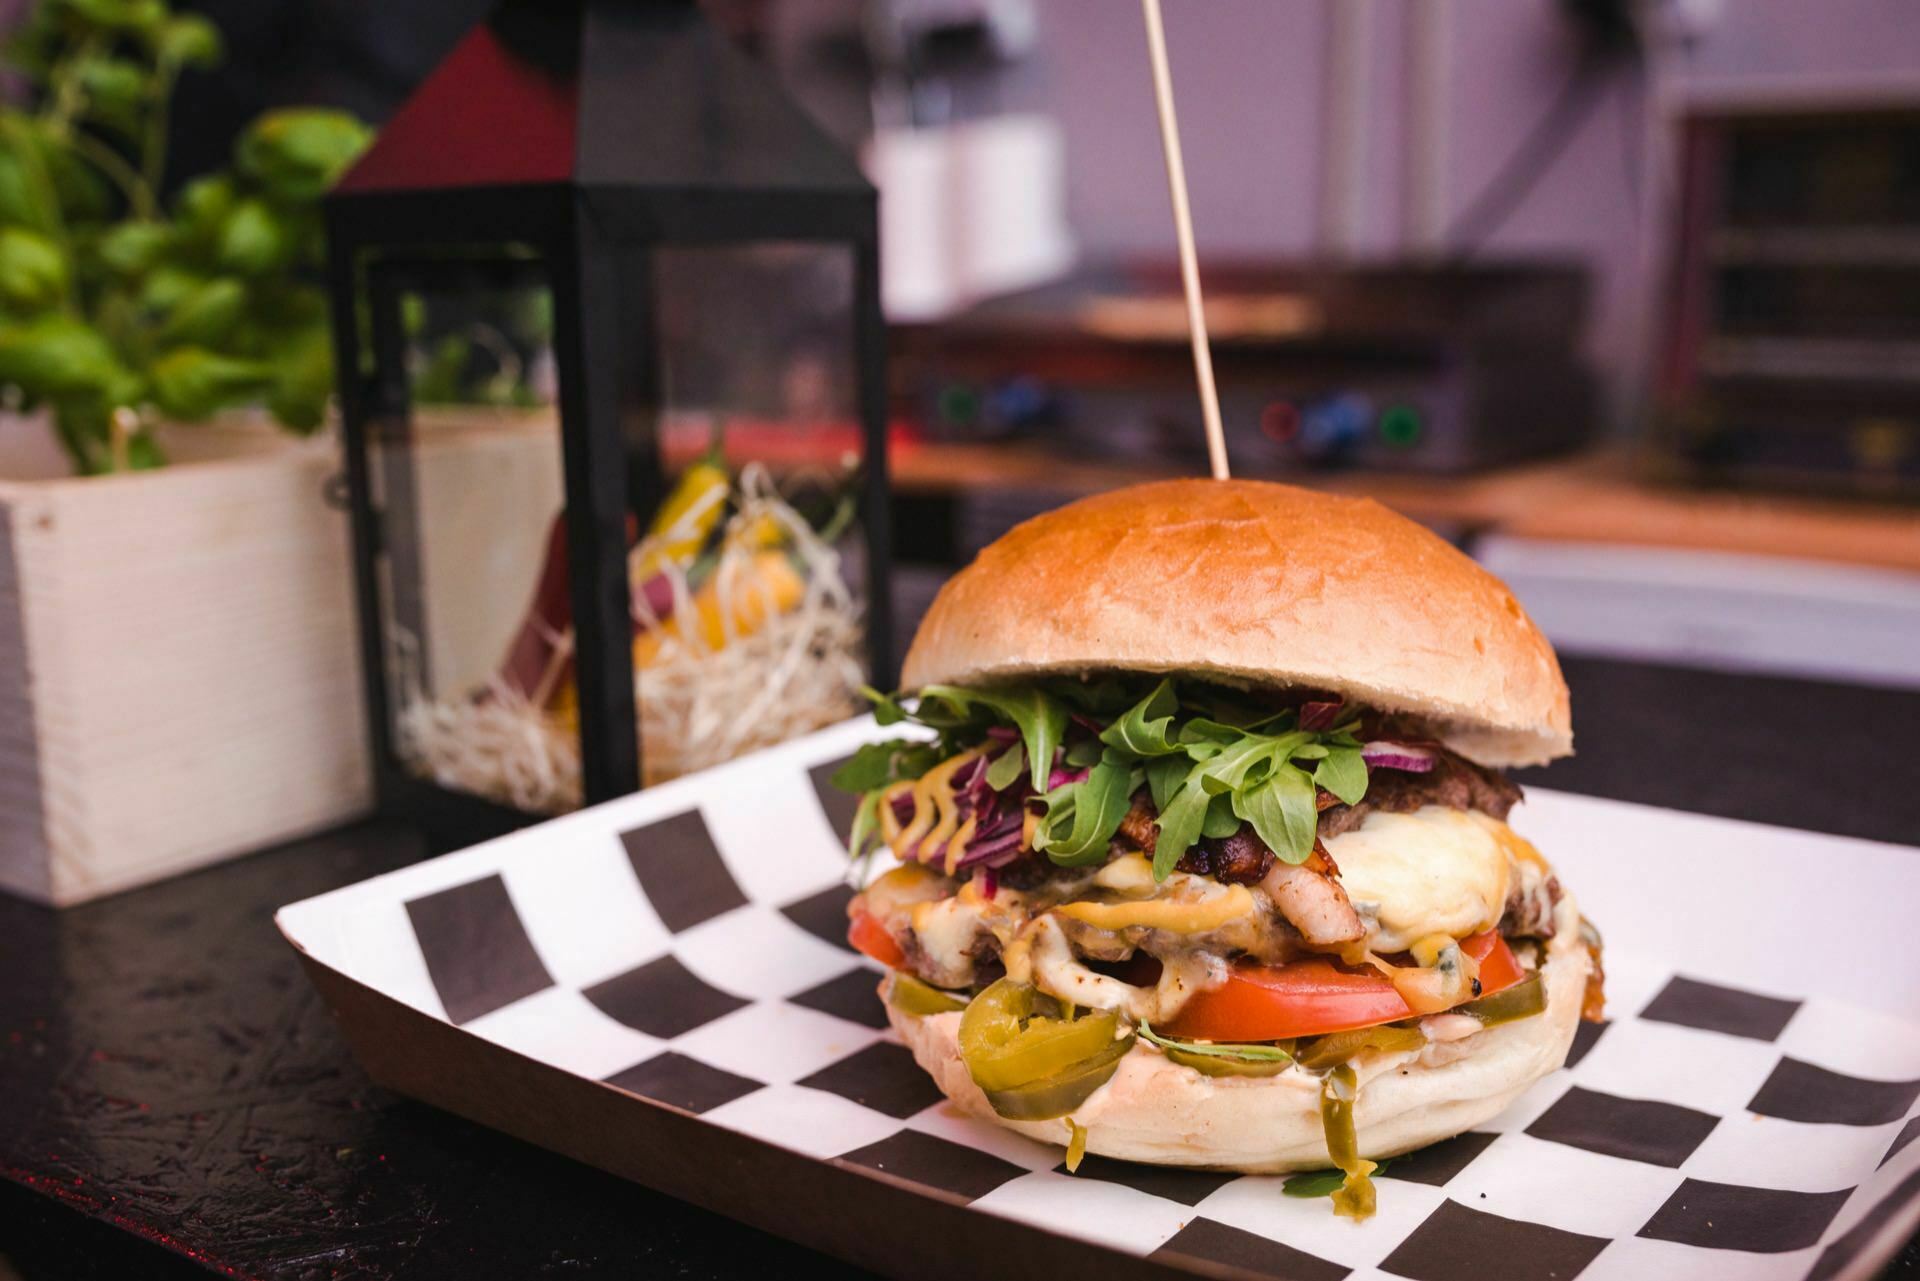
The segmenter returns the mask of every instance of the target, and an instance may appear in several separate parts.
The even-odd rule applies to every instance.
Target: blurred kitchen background
[[[1453,538],[1510,582],[1576,670],[1587,657],[1920,691],[1920,8],[1895,0],[1165,0],[1171,61],[1230,452],[1236,472],[1372,495]],[[708,0],[707,10],[851,150],[881,191],[882,289],[888,318],[894,629],[901,647],[944,577],[1017,520],[1086,492],[1205,468],[1140,11],[1130,0]],[[227,45],[221,69],[184,71],[170,118],[165,187],[223,165],[248,121],[279,104],[338,105],[378,126],[490,7],[487,1],[215,0],[179,8],[211,18]],[[494,372],[494,403],[535,404],[553,393],[537,352],[520,351]],[[790,407],[808,402],[809,371],[800,365],[771,377]],[[21,22],[35,4],[0,0],[0,29]],[[1589,701],[1583,718],[1623,714]]]

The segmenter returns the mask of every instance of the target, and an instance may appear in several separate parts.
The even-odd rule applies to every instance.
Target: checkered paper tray
[[[1327,1201],[1282,1197],[1278,1178],[1146,1168],[1091,1157],[1070,1177],[1057,1150],[956,1114],[886,1030],[873,966],[843,944],[846,866],[840,838],[852,806],[825,783],[836,764],[879,730],[865,719],[606,805],[284,908],[276,918],[371,1074],[388,1087],[861,1264],[900,1276],[1145,1276],[1494,1278],[1869,1277],[1920,1223],[1920,987],[1910,915],[1920,898],[1920,851],[1537,791],[1513,821],[1544,850],[1609,940],[1609,1023],[1583,1026],[1567,1065],[1483,1128],[1393,1163],[1368,1223],[1336,1219]],[[1797,946],[1808,912],[1828,918],[1817,968]]]

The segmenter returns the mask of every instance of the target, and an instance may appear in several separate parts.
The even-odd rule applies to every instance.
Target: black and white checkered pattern
[[[470,1033],[610,1086],[827,1162],[879,1171],[994,1215],[1196,1270],[1225,1265],[1288,1278],[1631,1278],[1686,1275],[1821,1278],[1867,1276],[1920,1220],[1920,1027],[1834,1003],[1753,993],[1631,956],[1609,956],[1609,1024],[1584,1026],[1567,1065],[1484,1128],[1397,1161],[1379,1183],[1378,1215],[1361,1226],[1333,1216],[1327,1201],[1284,1198],[1277,1179],[1144,1167],[1092,1156],[1070,1177],[1057,1149],[956,1114],[889,1032],[874,990],[880,971],[845,945],[845,867],[839,839],[851,805],[825,783],[833,765],[875,730],[863,722],[288,909],[282,927],[317,959]]]

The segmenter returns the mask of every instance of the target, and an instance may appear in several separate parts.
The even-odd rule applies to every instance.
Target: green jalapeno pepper
[[[1544,983],[1540,974],[1536,973],[1528,978],[1504,990],[1458,1008],[1456,1012],[1476,1018],[1487,1026],[1493,1026],[1534,1016],[1544,1011],[1546,1004]]]
[[[1304,1044],[1296,1051],[1296,1058],[1301,1066],[1311,1071],[1318,1071],[1344,1064],[1362,1052],[1372,1050],[1391,1052],[1418,1050],[1426,1043],[1426,1037],[1416,1028],[1383,1025],[1374,1027],[1326,1035]]]
[[[1045,1119],[1065,1116],[1111,1076],[1135,1039],[1113,1012],[1090,1012],[1078,1018],[1055,1017],[1060,1007],[1031,988],[1002,978],[981,992],[967,1007],[959,1031],[960,1052],[974,1080],[1000,1115],[1018,1119]]]
[[[886,994],[887,1003],[909,1016],[919,1017],[964,1010],[968,1003],[966,999],[954,993],[931,986],[904,972],[893,971]]]

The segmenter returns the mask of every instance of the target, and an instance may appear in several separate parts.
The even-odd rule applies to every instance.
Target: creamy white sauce
[[[1326,848],[1340,868],[1340,881],[1357,910],[1375,929],[1368,945],[1376,952],[1404,951],[1422,937],[1438,933],[1460,938],[1494,927],[1504,911],[1511,875],[1508,855],[1495,836],[1489,820],[1458,810],[1429,806],[1407,814],[1375,812],[1357,829],[1326,841]]]
[[[1222,958],[1203,952],[1189,952],[1164,959],[1161,977],[1154,987],[1135,986],[1091,970],[1076,959],[1057,919],[1045,914],[1033,922],[1006,956],[1008,976],[1017,980],[1027,976],[1042,991],[1080,1006],[1122,1012],[1131,1020],[1161,1021],[1172,1017],[1194,992],[1216,985],[1225,978],[1226,963]]]

